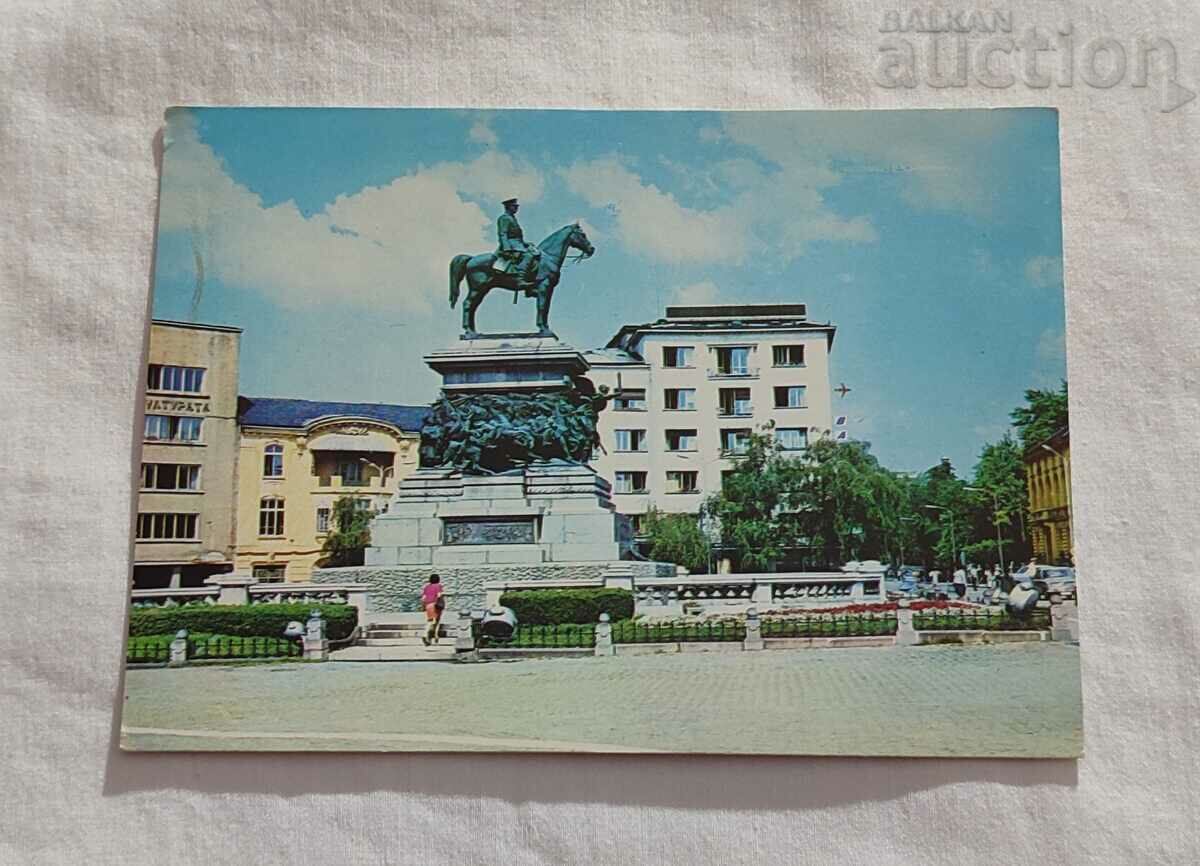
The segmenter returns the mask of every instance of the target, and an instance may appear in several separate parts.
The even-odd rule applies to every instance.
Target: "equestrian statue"
[[[475,314],[479,305],[494,287],[514,292],[514,304],[519,295],[536,298],[537,306],[536,326],[538,336],[554,336],[549,327],[549,311],[554,290],[559,281],[561,270],[571,249],[580,251],[576,261],[593,256],[595,249],[577,222],[560,228],[536,246],[526,243],[517,216],[519,202],[514,198],[503,202],[505,211],[497,220],[498,250],[474,256],[458,255],[451,260],[449,271],[449,301],[452,309],[460,298],[460,283],[465,279],[467,283],[467,293],[462,306],[463,338],[472,339],[480,336],[475,327]]]

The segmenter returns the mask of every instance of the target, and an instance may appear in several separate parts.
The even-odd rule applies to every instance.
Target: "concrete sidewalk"
[[[122,743],[133,749],[356,750],[518,750],[539,749],[728,752],[778,754],[1075,757],[1083,747],[1078,647],[1049,642],[994,646],[837,649],[528,660],[476,665],[406,663],[277,665],[129,670]]]

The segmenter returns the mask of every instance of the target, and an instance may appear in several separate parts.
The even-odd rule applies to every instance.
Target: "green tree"
[[[866,443],[822,439],[812,443],[803,459],[803,468],[793,499],[800,531],[821,554],[823,564],[835,567],[851,559],[884,558],[890,535],[898,530],[902,493],[895,476],[881,467]]]
[[[1022,446],[1028,448],[1047,439],[1059,429],[1068,425],[1068,390],[1067,383],[1064,379],[1060,389],[1055,391],[1030,389],[1025,392],[1026,405],[1018,407],[1011,412],[1011,420],[1018,431]]]
[[[364,550],[370,543],[370,534],[369,523],[375,512],[357,508],[355,498],[348,496],[344,496],[335,501],[333,512],[334,531],[327,536],[323,548],[325,556],[323,563],[324,567],[340,567],[362,565],[364,560]]]
[[[739,569],[746,571],[770,571],[798,541],[798,528],[794,513],[795,492],[800,478],[800,460],[783,456],[769,426],[762,431],[752,431],[745,453],[738,459],[737,466],[724,475],[721,492],[708,497],[701,512],[719,528],[723,544],[733,550]]]
[[[976,523],[978,538],[971,553],[978,559],[999,559],[997,534],[1002,545],[1005,561],[1021,560],[1029,553],[1023,527],[1028,505],[1022,446],[1007,434],[1001,441],[984,445],[975,469],[973,486],[979,489],[978,500],[979,518]]]
[[[914,530],[902,518],[911,510],[912,490],[908,479],[881,466],[866,443],[818,439],[800,457],[780,453],[769,428],[753,434],[746,454],[726,477],[720,494],[711,497],[705,505],[706,514],[715,519],[725,544],[734,549],[742,571],[768,571],[801,548],[810,551],[808,561],[833,568],[851,559],[890,558],[890,551],[901,547]]]
[[[706,573],[709,569],[711,542],[701,527],[697,515],[683,514],[668,514],[652,508],[644,516],[643,530],[648,539],[650,558],[657,561],[674,563],[685,567],[694,573]]]

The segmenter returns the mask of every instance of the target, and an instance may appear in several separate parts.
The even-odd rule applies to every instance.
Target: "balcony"
[[[388,486],[392,484],[392,478],[389,474],[386,483],[382,483],[377,475],[369,478],[345,478],[335,475],[318,475],[317,480],[317,486],[321,492],[330,492],[344,490],[358,493],[371,492],[391,492]]]
[[[756,379],[759,375],[759,367],[732,367],[728,368],[718,367],[716,368],[707,368],[707,376],[709,380],[742,379]]]

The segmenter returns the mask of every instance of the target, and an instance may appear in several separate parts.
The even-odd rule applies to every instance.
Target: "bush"
[[[500,599],[500,605],[513,609],[520,624],[535,625],[574,623],[597,623],[600,613],[607,613],[612,620],[627,619],[633,616],[634,602],[632,591],[620,589],[548,589],[505,592]]]
[[[160,635],[174,635],[179,629],[186,629],[190,633],[210,633],[235,636],[258,636],[281,637],[288,623],[292,621],[306,622],[312,610],[319,610],[327,623],[326,636],[331,640],[337,640],[350,636],[357,624],[357,609],[351,605],[290,603],[286,604],[220,605],[205,605],[133,609],[130,614],[129,635],[133,637]]]

